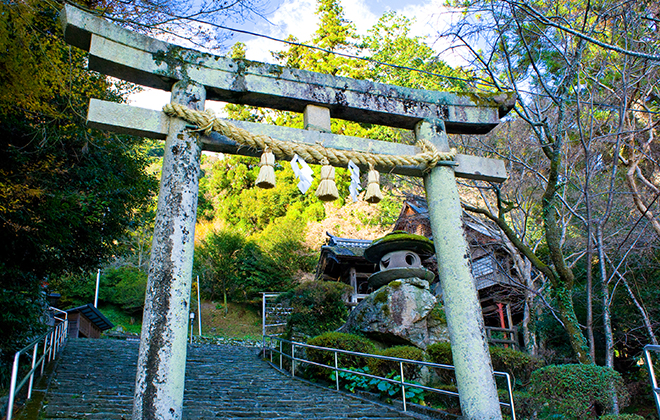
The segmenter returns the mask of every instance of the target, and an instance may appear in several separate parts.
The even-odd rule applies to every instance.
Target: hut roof
[[[110,329],[114,327],[114,324],[107,319],[92,303],[66,310],[67,313],[74,313],[79,312],[84,315],[102,331]]]

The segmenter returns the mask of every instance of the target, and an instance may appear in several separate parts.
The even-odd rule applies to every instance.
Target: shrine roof
[[[67,313],[76,313],[78,312],[84,315],[102,331],[110,329],[114,327],[114,324],[105,317],[92,303],[66,310]]]

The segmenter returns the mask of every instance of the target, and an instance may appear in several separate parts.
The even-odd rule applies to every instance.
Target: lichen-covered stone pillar
[[[201,143],[198,134],[187,131],[183,120],[172,118],[166,140],[147,286],[133,408],[133,420],[158,419],[182,419],[187,337],[194,245],[194,232],[196,216],[200,167]],[[172,87],[172,101],[182,104],[199,111],[203,111],[206,95],[205,88],[194,83],[180,81]]]
[[[502,418],[483,322],[481,308],[469,265],[469,251],[462,227],[462,210],[453,168],[448,166],[436,166],[424,178],[429,214],[433,236],[448,328],[450,338],[461,407],[464,418],[470,420],[501,420]],[[425,121],[417,124],[415,132],[418,139],[430,140],[440,151],[449,151],[447,136],[442,121],[429,122]]]

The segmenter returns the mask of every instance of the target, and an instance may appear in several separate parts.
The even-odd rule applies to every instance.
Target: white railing
[[[27,382],[28,386],[26,401],[31,398],[32,390],[36,371],[40,369],[40,376],[43,374],[46,363],[50,363],[58,356],[59,352],[65,343],[68,336],[68,314],[64,311],[50,307],[52,311],[64,314],[64,318],[53,317],[60,323],[52,327],[45,333],[33,341],[22,349],[15,353],[10,383],[9,397],[6,420],[12,420],[15,399]],[[31,368],[21,380],[17,385],[21,355],[30,355],[31,351]]]
[[[262,292],[262,336],[271,335],[282,327],[286,326],[286,319],[291,314],[292,308],[286,307],[281,304],[276,302],[276,300],[280,293],[278,292]]]
[[[658,382],[655,374],[652,357],[651,356],[651,351],[660,352],[660,345],[646,345],[644,348],[645,359],[650,378],[652,390],[657,411],[658,411],[658,416],[660,416],[660,389],[658,386]]]
[[[273,353],[279,355],[279,369],[283,372],[283,358],[291,360],[291,376],[295,378],[296,362],[330,369],[335,372],[334,376],[337,390],[340,388],[339,381],[340,372],[379,380],[398,385],[401,389],[403,412],[407,411],[406,388],[412,387],[436,393],[458,397],[459,393],[451,391],[430,387],[416,383],[405,382],[403,363],[438,369],[451,371],[455,370],[454,366],[421,361],[378,355],[343,350],[316,346],[303,343],[286,340],[276,336],[263,336],[263,349],[269,353],[271,366],[277,367],[273,362]],[[338,354],[342,354],[387,360],[399,363],[399,378],[389,378],[339,367],[338,362]],[[334,359],[334,365],[327,365],[296,356],[296,347],[303,349],[311,349],[325,351],[333,353]],[[511,419],[516,420],[511,378],[508,373],[495,371],[494,375],[505,379],[509,402],[499,402],[500,406],[509,408],[511,413]],[[291,354],[287,354],[283,349],[283,344],[291,345]],[[274,341],[280,343],[276,346],[272,345]]]

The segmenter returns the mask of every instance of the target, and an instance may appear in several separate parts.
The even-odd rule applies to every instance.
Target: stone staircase
[[[188,350],[184,404],[184,419],[382,419],[407,419],[412,418],[381,404],[358,399],[346,394],[315,386],[292,378],[279,372],[257,357],[257,349],[237,346],[191,345]],[[70,339],[63,352],[38,415],[38,419],[130,419],[139,342],[134,341],[114,340]]]

